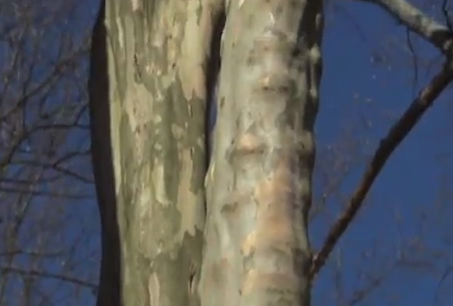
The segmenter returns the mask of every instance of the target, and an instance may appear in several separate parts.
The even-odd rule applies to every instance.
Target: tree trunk
[[[106,39],[108,86],[111,146],[115,181],[116,202],[121,244],[121,289],[123,305],[132,306],[136,305],[183,306],[200,304],[195,290],[199,277],[205,211],[204,178],[206,171],[205,140],[205,70],[209,52],[212,12],[220,6],[208,6],[200,1],[175,0],[163,1],[139,1],[108,0],[105,6],[105,22],[106,34],[103,38],[93,35],[93,39]],[[105,230],[102,235],[110,235]]]
[[[217,123],[214,136],[214,150],[207,181],[208,199],[208,213],[200,292],[203,306],[240,305],[254,306],[271,305],[309,305],[310,282],[308,274],[311,261],[311,255],[307,230],[307,216],[311,200],[311,181],[315,152],[313,130],[318,107],[319,89],[322,68],[321,55],[321,41],[323,26],[322,1],[231,0],[224,33]]]
[[[248,305],[309,305],[308,270],[311,258],[306,225],[306,219],[311,199],[311,178],[314,160],[313,126],[316,118],[321,70],[320,44],[322,33],[322,1],[232,0],[107,0],[105,10],[105,35],[92,38],[104,40],[107,61],[104,72],[108,77],[108,109],[110,136],[109,141],[98,139],[109,136],[98,131],[97,139],[107,146],[111,141],[117,220],[121,245],[121,298],[124,306]],[[212,160],[207,178],[206,197],[203,183],[206,171],[206,80],[214,25],[227,5],[227,22],[224,32],[218,113]],[[96,90],[96,79],[92,79],[90,90]],[[207,197],[207,224],[205,229],[205,201]],[[110,235],[107,226],[103,226],[103,235]],[[94,120],[102,121],[98,113]]]

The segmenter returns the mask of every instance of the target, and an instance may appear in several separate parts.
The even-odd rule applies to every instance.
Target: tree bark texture
[[[149,305],[170,306],[199,305],[199,300],[195,289],[199,278],[205,212],[204,177],[206,172],[205,139],[205,72],[210,44],[209,40],[214,12],[220,8],[207,1],[191,0],[146,1],[138,0],[106,0],[105,17],[110,109],[110,134],[112,146],[118,221],[120,231],[122,268],[121,275],[123,304],[129,306]]]
[[[107,0],[105,8],[105,36],[93,39],[105,39],[109,122],[104,120],[104,129],[108,124],[109,133],[96,132],[97,138],[110,137],[112,158],[117,220],[121,245],[121,298],[124,306],[235,305],[308,305],[310,288],[308,273],[311,257],[306,221],[311,199],[311,181],[315,150],[313,131],[318,105],[318,95],[322,66],[320,49],[323,25],[322,1],[234,0]],[[206,169],[206,103],[210,50],[218,18],[225,9],[227,18],[223,36],[221,73],[213,154],[204,187]],[[94,79],[90,88],[97,87]]]
[[[321,52],[321,42],[323,27],[322,1],[292,0],[288,1],[272,0],[257,0],[253,1],[231,0],[228,8],[223,40],[217,122],[215,127],[213,155],[207,177],[207,197],[208,209],[200,291],[202,306],[241,305],[245,306],[280,305],[309,305],[310,291],[309,271],[311,256],[307,230],[307,216],[311,201],[312,178],[315,150],[313,130],[318,108],[319,90],[322,69]]]

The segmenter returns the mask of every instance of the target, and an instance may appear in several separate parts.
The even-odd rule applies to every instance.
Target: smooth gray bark
[[[200,295],[203,306],[242,305],[310,305],[310,283],[308,274],[311,262],[311,254],[307,231],[307,216],[311,200],[312,178],[315,150],[313,130],[317,112],[322,65],[321,56],[321,42],[323,26],[322,1],[304,1],[300,0],[284,1],[233,1],[229,2],[222,46],[222,59],[217,122],[214,137],[214,149],[207,180],[208,210]]]

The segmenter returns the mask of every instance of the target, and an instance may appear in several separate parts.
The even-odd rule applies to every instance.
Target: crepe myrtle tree
[[[322,248],[311,250],[307,233],[307,221],[312,195],[312,174],[315,155],[314,123],[317,115],[322,68],[321,44],[323,33],[323,2],[315,0],[105,0],[102,4],[93,32],[89,89],[92,126],[92,153],[102,227],[102,259],[98,305],[208,306],[237,305],[309,305],[312,282],[359,209],[373,182],[391,154],[453,78],[453,34],[447,25],[436,22],[405,0],[365,0],[385,12],[441,51],[446,59],[443,67],[423,89],[382,139],[346,208],[332,227]],[[208,140],[208,119],[213,106],[217,114],[212,145]],[[215,106],[208,104],[215,91]]]

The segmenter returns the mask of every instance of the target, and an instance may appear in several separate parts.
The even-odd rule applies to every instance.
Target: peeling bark
[[[196,289],[199,275],[205,212],[204,177],[206,172],[205,131],[205,72],[209,49],[213,17],[220,6],[211,1],[185,0],[153,1],[130,0],[107,0],[105,10],[105,35],[96,39],[105,40],[107,64],[109,111],[110,122],[108,127],[104,126],[104,131],[109,130],[103,137],[111,139],[118,222],[121,242],[121,298],[124,305],[132,306],[136,305],[183,306],[200,304]]]
[[[308,1],[298,0],[284,1],[270,0],[252,1],[230,0],[223,41],[218,111],[213,152],[207,180],[208,210],[200,292],[202,306],[241,305],[309,305],[310,284],[308,275],[311,257],[307,231],[307,215],[311,200],[311,181],[315,152],[313,129],[318,108],[319,88],[322,67],[321,54],[321,43],[323,24],[322,1]]]

